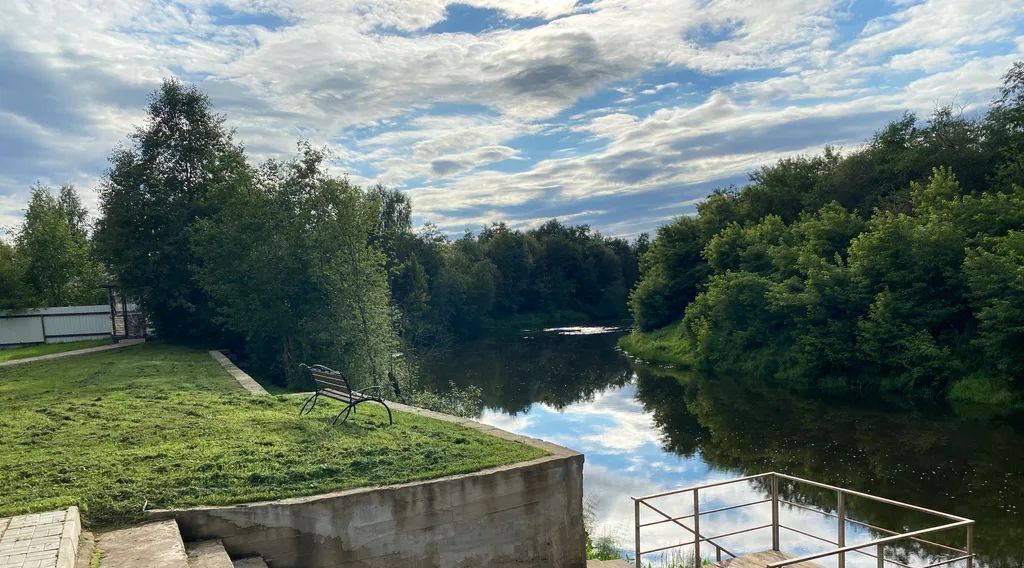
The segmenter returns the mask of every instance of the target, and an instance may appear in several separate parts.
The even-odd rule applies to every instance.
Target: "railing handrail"
[[[778,568],[789,565],[813,560],[837,554],[854,551],[873,546],[879,546],[916,536],[949,530],[963,526],[973,525],[975,521],[965,520],[939,526],[899,534],[859,544],[846,546],[830,550],[767,564],[767,568]]]
[[[646,500],[699,490],[771,476],[775,476],[785,479],[843,493],[847,495],[855,496],[902,507],[921,512],[935,515],[958,521],[971,520],[963,517],[895,500],[869,494],[777,472],[773,471],[765,473],[718,481],[700,485],[696,485],[640,497],[630,497],[634,500]]]
[[[892,535],[902,534],[896,531],[880,527],[859,520],[848,518],[844,518],[845,522],[858,525],[871,530]],[[836,514],[809,506],[787,500],[779,499],[780,503],[830,517],[837,518]],[[908,537],[913,541],[945,549],[949,551],[963,554],[967,551],[955,547],[915,537]],[[835,541],[825,541],[833,544],[837,544]],[[785,527],[793,530],[791,527]]]
[[[812,510],[838,519],[838,542],[820,539],[838,546],[834,549],[767,564],[766,568],[780,568],[839,554],[839,567],[844,568],[846,552],[865,554],[862,549],[877,546],[878,568],[884,568],[884,545],[908,539],[937,546],[965,554],[955,559],[932,564],[923,568],[928,568],[966,559],[968,568],[973,567],[973,529],[975,522],[967,518],[903,502],[777,472],[772,471],[764,473],[706,483],[639,497],[633,497],[635,512],[635,541],[636,563],[639,567],[641,555],[687,545],[685,543],[643,551],[640,545],[640,531],[642,527],[671,523],[678,525],[694,535],[694,544],[695,567],[703,561],[699,557],[699,544],[706,541],[715,547],[720,560],[722,550],[731,556],[736,556],[711,539],[772,527],[772,550],[780,551],[778,532],[779,528],[787,528],[779,522],[778,507],[779,502],[795,505],[779,497],[779,479],[790,481],[836,492],[837,500],[837,515],[831,515],[823,508],[819,510],[797,505],[801,508]],[[872,526],[846,517],[845,496],[852,496],[940,517],[954,522],[932,527],[901,533]],[[764,503],[772,502],[772,524],[733,532],[713,537],[703,537],[700,533],[700,517],[707,514]],[[700,511],[698,494],[702,490],[762,478],[771,478],[771,498],[739,505]],[[648,500],[693,492],[693,514],[674,517],[652,506]],[[922,535],[951,530],[960,527],[967,527],[967,549],[963,550],[917,538]],[[893,535],[858,544],[845,545],[845,525],[847,521]],[[640,523],[640,504],[661,515],[665,519],[647,523]],[[693,528],[688,527],[680,521],[693,518]],[[801,531],[795,531],[816,538]],[[895,563],[907,568],[905,564]]]
[[[958,521],[968,521],[969,519],[955,515],[899,501],[839,487],[794,476],[775,472],[772,472],[767,475],[774,475],[789,480],[807,484],[821,488],[844,493],[844,494],[868,499],[913,510],[946,518]]]
[[[645,500],[663,497],[698,490],[730,484],[775,475],[774,471],[760,474],[747,476],[714,482],[706,484],[686,487],[661,493],[637,497],[630,497],[634,500]]]

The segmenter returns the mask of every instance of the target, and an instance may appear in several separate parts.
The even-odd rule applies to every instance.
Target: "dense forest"
[[[1024,63],[1017,62],[1006,75],[1000,95],[983,116],[973,118],[943,107],[922,124],[911,113],[887,125],[863,147],[845,154],[828,147],[820,155],[786,158],[753,174],[745,187],[718,190],[697,207],[698,213],[662,227],[641,261],[641,278],[630,298],[630,308],[639,331],[623,339],[624,347],[642,357],[690,366],[710,373],[760,378],[793,385],[840,390],[880,390],[905,396],[1011,403],[1024,388]]]
[[[523,326],[621,320],[628,318],[627,297],[639,274],[638,258],[647,245],[644,237],[631,244],[623,239],[603,237],[586,226],[567,226],[553,219],[536,228],[525,231],[513,230],[501,223],[486,227],[477,234],[469,233],[452,241],[429,225],[414,235],[406,220],[395,238],[388,238],[381,248],[385,251],[394,299],[402,317],[403,336],[416,345],[432,345],[451,337],[466,338],[487,331],[505,328],[517,329]],[[377,190],[389,196],[384,199],[409,205],[401,193]]]
[[[305,380],[298,363],[320,362],[346,371],[363,382],[410,379],[408,361],[394,356],[410,347],[432,347],[457,339],[510,326],[629,318],[625,301],[639,274],[638,259],[647,242],[607,238],[585,226],[568,226],[554,220],[524,232],[499,223],[453,239],[430,225],[414,232],[411,201],[403,193],[379,186],[362,188],[328,173],[329,155],[302,142],[295,158],[250,164],[243,148],[201,91],[169,79],[151,98],[147,119],[112,156],[100,190],[101,215],[91,226],[74,188],[34,188],[23,226],[0,245],[0,309],[104,302],[100,282],[115,279],[142,302],[159,337],[172,341],[233,348],[257,374],[294,387]]]

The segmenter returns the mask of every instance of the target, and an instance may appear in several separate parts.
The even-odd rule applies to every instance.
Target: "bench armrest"
[[[378,396],[380,395],[380,391],[383,387],[379,385],[373,385],[375,386],[366,387],[362,389],[356,389],[352,392],[363,394],[367,391],[375,390],[378,392]]]

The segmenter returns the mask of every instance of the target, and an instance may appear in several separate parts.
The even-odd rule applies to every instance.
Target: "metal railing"
[[[768,472],[669,491],[642,497],[633,497],[635,514],[635,564],[640,568],[642,556],[693,545],[694,568],[702,568],[701,544],[706,543],[714,547],[716,561],[721,562],[723,553],[733,558],[739,557],[715,540],[744,533],[771,528],[771,550],[780,552],[780,530],[784,529],[836,546],[832,549],[766,564],[766,568],[779,568],[837,555],[838,568],[845,568],[846,554],[851,552],[875,558],[878,568],[884,568],[887,562],[903,568],[915,568],[896,560],[884,558],[885,546],[904,540],[934,546],[960,555],[955,557],[916,568],[933,568],[966,560],[966,568],[973,568],[973,520],[914,505],[775,472]],[[951,522],[936,526],[902,533],[878,527],[847,517],[847,497],[857,497],[945,519]],[[700,520],[702,516],[771,502],[771,523],[708,537],[701,535]],[[699,500],[701,490],[767,478],[770,484],[770,498],[731,506],[701,511]],[[837,519],[836,540],[831,540],[781,524],[779,514],[779,503]],[[836,493],[836,506],[835,513],[782,499],[779,493],[780,480],[811,486]],[[641,549],[641,529],[668,523],[672,523],[693,535],[693,540],[646,550]],[[649,501],[692,492],[692,514],[673,517]],[[966,529],[966,544],[964,549],[923,539],[924,535],[959,529]],[[891,535],[855,545],[846,545],[846,526],[849,522],[872,531]],[[642,506],[665,518],[645,523],[641,522]],[[685,524],[685,520],[692,520],[692,527]],[[875,548],[874,554],[863,549]]]

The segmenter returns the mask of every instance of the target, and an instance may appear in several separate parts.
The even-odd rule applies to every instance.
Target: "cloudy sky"
[[[743,182],[747,171],[783,156],[817,151],[826,143],[852,149],[905,109],[926,113],[937,104],[955,103],[975,112],[991,100],[1003,72],[1024,54],[1024,0],[721,0],[467,0],[461,4],[439,0],[16,0],[0,10],[0,226],[18,223],[31,183],[76,183],[91,206],[110,151],[141,121],[147,96],[164,77],[174,76],[205,89],[255,160],[292,155],[300,137],[332,149],[335,168],[360,183],[381,182],[410,192],[418,222],[433,221],[451,233],[501,219],[524,228],[553,217],[594,226],[607,234],[634,235],[687,212],[714,187]]]

